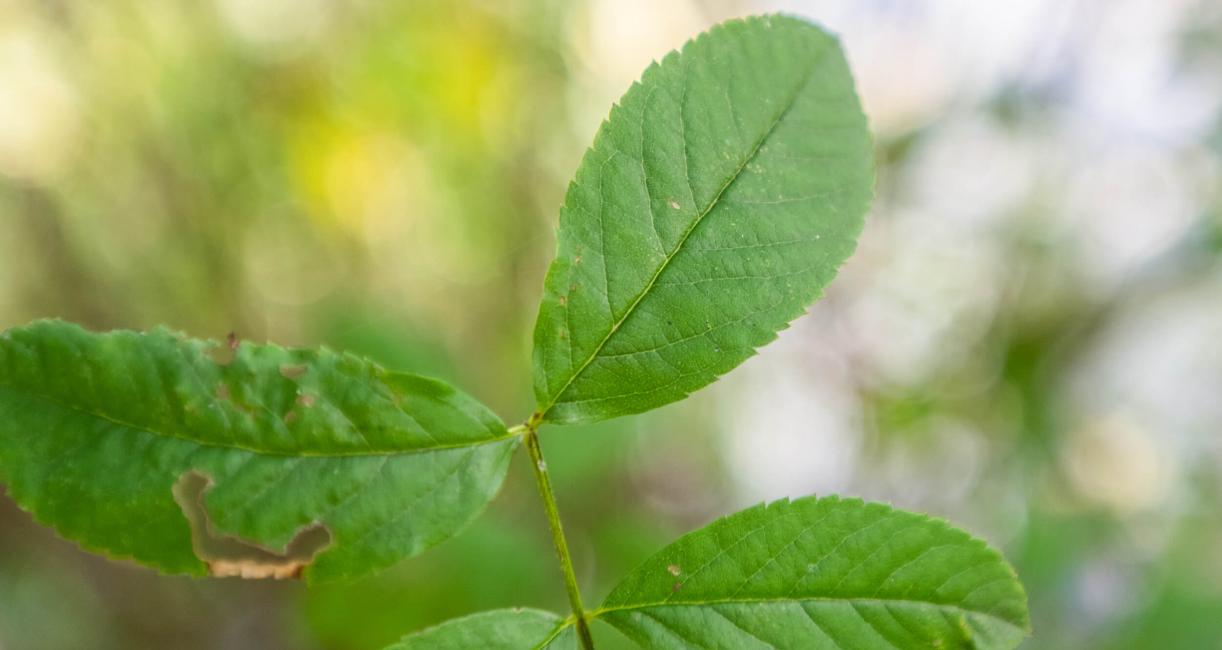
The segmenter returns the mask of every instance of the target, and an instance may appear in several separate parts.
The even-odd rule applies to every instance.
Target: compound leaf
[[[711,648],[821,648],[847,650],[955,648],[1006,649],[1015,647],[1029,632],[1026,596],[1010,565],[983,542],[939,520],[857,500],[813,497],[762,505],[731,515],[684,537],[645,562],[618,585],[595,614],[649,649]]]
[[[575,648],[575,635],[571,624],[553,613],[532,609],[504,609],[485,612],[447,621],[437,626],[409,635],[384,650],[469,650],[477,648],[489,650],[570,650]]]
[[[311,579],[355,577],[391,564],[446,539],[473,518],[499,489],[517,441],[487,408],[440,381],[386,370],[352,355],[243,343],[192,340],[170,331],[93,333],[60,321],[44,321],[0,334],[0,474],[14,499],[37,518],[88,549],[135,560],[170,573],[287,577],[303,572]]]
[[[681,399],[744,361],[813,303],[853,249],[873,190],[872,144],[846,62],[836,39],[810,23],[789,16],[768,16],[729,21],[700,36],[651,66],[613,109],[581,163],[561,211],[556,257],[548,272],[534,336],[534,385],[538,411],[546,421],[561,423],[590,421],[640,412]]]

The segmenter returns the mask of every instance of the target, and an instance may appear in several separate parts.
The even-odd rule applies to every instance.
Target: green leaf
[[[482,510],[499,488],[518,440],[485,407],[440,381],[386,370],[351,355],[259,345],[192,340],[170,331],[91,333],[68,323],[46,321],[0,334],[0,473],[15,500],[40,520],[86,548],[116,557],[130,558],[170,573],[289,577],[303,570],[309,579],[353,578],[417,553],[454,534]]]
[[[722,519],[684,537],[654,556],[624,579],[595,614],[647,648],[823,648],[847,650],[901,648],[1013,648],[1026,636],[1029,626],[1025,594],[1010,565],[983,542],[938,520],[856,500],[813,497],[758,506]]]
[[[477,648],[487,650],[558,650],[575,648],[575,636],[571,623],[549,612],[530,609],[503,609],[480,613],[448,621],[436,626],[410,635],[384,650],[469,650]]]
[[[814,302],[853,249],[873,190],[872,144],[846,61],[835,37],[796,17],[770,16],[725,22],[651,66],[611,112],[582,161],[561,210],[556,258],[549,270],[534,336],[534,385],[538,410],[546,421],[566,423],[596,420],[645,411],[681,399],[744,361]]]

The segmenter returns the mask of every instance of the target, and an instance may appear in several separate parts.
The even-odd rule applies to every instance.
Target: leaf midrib
[[[531,650],[541,650],[546,649],[548,645],[554,641],[569,628],[575,625],[575,617],[572,615],[559,622],[555,628],[540,642],[534,646]],[[587,611],[587,617],[593,618]]]
[[[812,78],[821,56],[816,56],[805,72],[801,80],[785,105],[738,167],[723,184],[709,204],[685,231],[674,248],[665,258],[640,292],[633,300],[620,318],[612,324],[605,335],[581,365],[555,393],[548,404],[538,410],[538,417],[541,421],[560,402],[560,398],[593,361],[619,329],[622,324],[632,315],[639,304],[649,293],[671,262],[683,248],[690,236],[719,203],[726,191],[740,178],[742,173],[755,158],[764,144],[789,113]]]
[[[234,450],[269,457],[304,458],[335,458],[400,456],[467,448],[504,441],[518,436],[518,433],[508,431],[503,435],[480,440],[421,448],[392,450],[355,450],[347,452],[331,452],[327,453],[278,451],[266,450],[230,443],[208,442],[189,437],[162,432],[145,425],[137,425],[109,415],[67,403],[56,398],[23,388],[0,382],[0,392],[6,391],[16,395],[45,402],[53,407],[71,411],[108,422],[114,425],[164,438],[183,441],[205,447]]]
[[[822,596],[808,596],[792,598],[749,598],[715,599],[700,601],[663,601],[641,604],[606,607],[587,613],[590,618],[596,618],[607,614],[652,608],[713,606],[720,605],[771,605],[808,602],[836,604],[873,604],[911,606],[954,610],[962,613],[986,617],[1021,631],[1025,630],[1023,625],[999,616],[995,613],[968,608],[955,603],[941,603],[903,598],[890,599],[873,597],[853,597],[841,598]]]

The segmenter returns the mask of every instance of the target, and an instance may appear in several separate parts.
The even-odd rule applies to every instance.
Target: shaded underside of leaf
[[[442,541],[471,520],[498,490],[517,442],[495,416],[473,399],[436,380],[386,370],[349,354],[191,340],[162,328],[146,334],[122,331],[97,335],[63,322],[46,321],[0,334],[0,471],[14,500],[40,520],[88,549],[137,560],[166,572],[279,577],[302,570],[313,579],[354,577],[389,565]],[[315,557],[287,568],[277,559],[318,528],[326,531],[325,545]],[[253,553],[244,558],[209,556],[207,540],[216,548],[245,545]],[[189,499],[198,499],[206,520],[191,527]],[[199,482],[190,498],[174,492],[193,476]]]
[[[1029,624],[1025,595],[1011,567],[987,544],[939,520],[857,500],[813,497],[758,506],[720,520],[677,541],[634,571],[612,592],[597,615],[647,648],[841,648],[846,650],[912,648],[1013,648],[1026,636]]]
[[[545,611],[518,608],[488,611],[448,621],[436,626],[410,635],[384,650],[469,650],[473,649],[498,650],[573,650],[575,639],[572,626],[559,616]]]
[[[725,22],[649,68],[612,111],[580,165],[561,211],[556,258],[549,270],[535,331],[534,384],[539,413],[552,422],[589,421],[644,411],[680,399],[739,364],[807,308],[853,250],[873,190],[872,146],[846,61],[835,38],[805,21],[781,15]]]

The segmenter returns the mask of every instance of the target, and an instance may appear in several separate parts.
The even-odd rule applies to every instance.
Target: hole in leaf
[[[324,525],[316,523],[301,529],[281,553],[232,536],[219,534],[214,530],[203,503],[203,494],[212,484],[212,479],[196,471],[190,471],[181,476],[172,489],[173,496],[190,524],[193,550],[198,557],[207,564],[210,574],[217,577],[238,577],[250,579],[280,579],[299,578],[303,569],[313,561],[316,555],[331,544],[331,535]]]

